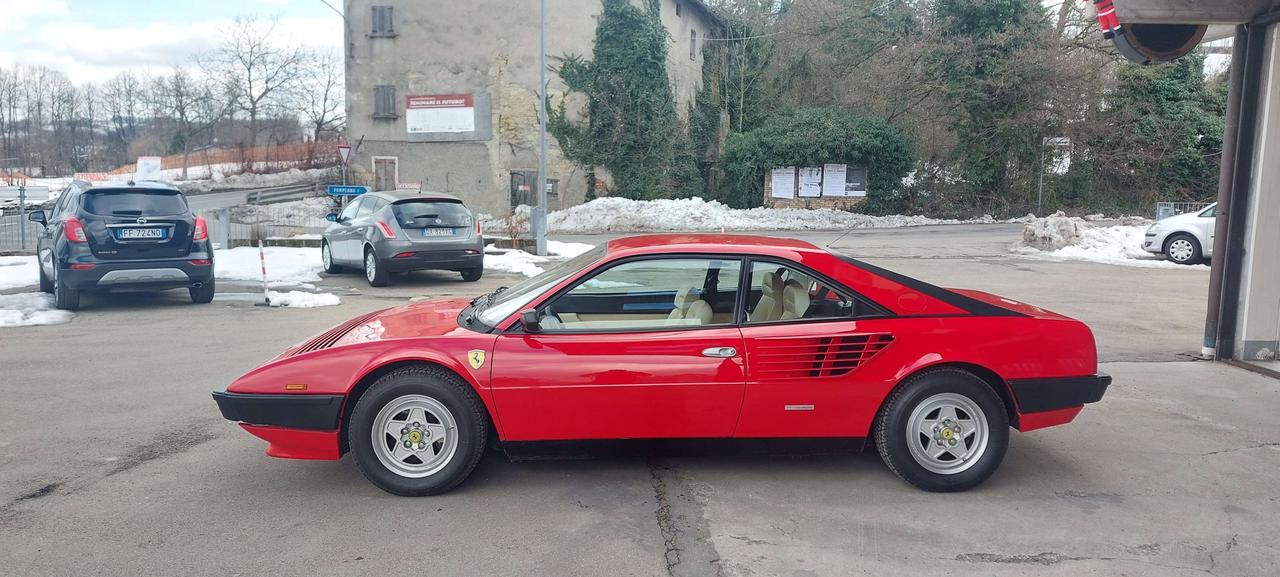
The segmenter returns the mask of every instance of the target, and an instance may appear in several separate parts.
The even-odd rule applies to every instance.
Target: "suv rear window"
[[[393,212],[402,227],[411,228],[444,227],[470,227],[473,223],[471,213],[460,203],[449,202],[408,200],[393,204]]]
[[[83,209],[92,214],[107,216],[160,216],[179,215],[188,212],[188,207],[184,198],[178,192],[157,190],[118,189],[110,190],[91,191],[84,195],[82,202]]]

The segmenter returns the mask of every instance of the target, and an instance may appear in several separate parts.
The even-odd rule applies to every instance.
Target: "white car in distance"
[[[1216,203],[1198,211],[1181,214],[1163,219],[1153,224],[1145,233],[1142,247],[1145,251],[1164,255],[1168,260],[1180,264],[1195,264],[1212,257],[1215,227]]]

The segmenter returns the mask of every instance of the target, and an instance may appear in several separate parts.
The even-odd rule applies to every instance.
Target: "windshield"
[[[84,210],[92,214],[107,216],[162,216],[181,215],[187,213],[187,205],[182,195],[175,191],[118,189],[120,190],[110,190],[92,191],[84,196],[82,202]]]
[[[393,212],[403,228],[423,228],[435,226],[454,227],[472,227],[472,217],[470,213],[462,204],[453,202],[439,202],[411,200],[398,202],[393,205]]]
[[[496,294],[490,302],[479,304],[484,308],[478,314],[480,321],[489,326],[495,326],[510,315],[520,310],[534,299],[565,279],[600,259],[605,253],[604,247],[600,246],[562,263]]]

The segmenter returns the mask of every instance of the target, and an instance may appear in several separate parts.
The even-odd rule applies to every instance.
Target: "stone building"
[[[537,168],[538,2],[534,0],[469,0],[455,3],[435,0],[346,0],[345,62],[348,140],[357,146],[350,160],[353,178],[380,189],[402,187],[451,193],[464,199],[477,212],[499,215],[510,213],[512,199],[529,204]],[[669,32],[668,70],[678,109],[683,115],[701,87],[704,44],[708,37],[723,37],[720,22],[700,0],[660,0],[660,18]],[[554,67],[557,57],[570,54],[591,56],[597,21],[603,9],[601,0],[547,0],[547,66]],[[549,135],[548,175],[554,184],[549,200],[551,211],[581,202],[587,189],[585,172],[564,159],[554,138]],[[566,88],[556,75],[548,71],[549,93],[554,101]],[[640,7],[651,0],[631,0]]]

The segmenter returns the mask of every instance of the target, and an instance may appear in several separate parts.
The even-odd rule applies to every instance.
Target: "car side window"
[[[359,198],[347,206],[340,215],[339,220],[351,220],[355,218],[356,214],[364,200],[363,198]]]
[[[356,217],[357,219],[366,217],[373,213],[378,199],[366,198],[361,200],[362,201]]]
[[[581,282],[546,305],[539,311],[540,323],[545,332],[568,331],[614,332],[636,330],[673,329],[733,325],[741,267],[740,259],[692,258],[657,258],[628,261],[611,267]]]
[[[856,318],[880,316],[881,312],[861,300],[798,268],[770,261],[752,261],[750,293],[747,297],[747,322],[751,324],[795,320]]]
[[[1199,214],[1200,217],[1207,218],[1214,218],[1216,214],[1216,206],[1210,208]]]
[[[62,216],[69,203],[69,200],[74,194],[69,187],[68,189],[63,191],[48,217],[52,220]]]

